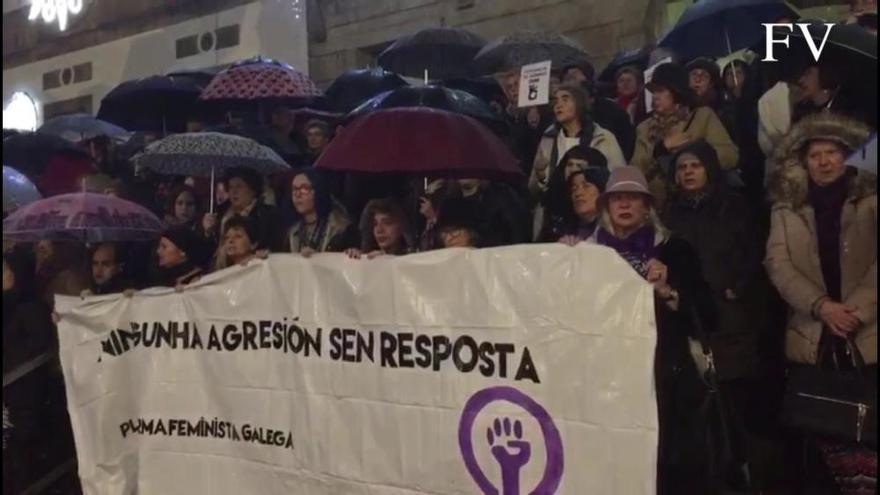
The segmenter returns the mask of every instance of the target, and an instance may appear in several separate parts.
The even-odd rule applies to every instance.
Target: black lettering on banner
[[[358,341],[358,355],[357,362],[362,362],[365,355],[370,362],[374,362],[374,351],[375,345],[373,332],[367,332],[367,338],[361,333],[357,333]]]
[[[269,349],[273,346],[270,341],[272,321],[262,320],[259,323],[259,343],[261,349]]]
[[[431,364],[432,359],[431,354],[431,339],[429,336],[420,334],[416,338],[415,343],[415,347],[417,355],[415,359],[415,364],[422,368],[428,368]]]
[[[333,328],[330,332],[329,336],[330,344],[330,348],[329,357],[333,360],[339,360],[342,355],[342,330],[339,328]]]
[[[225,351],[236,351],[242,340],[242,335],[234,324],[230,324],[223,328],[223,343]]]
[[[215,350],[220,351],[222,350],[219,338],[216,331],[216,327],[212,324],[209,336],[208,350]]]
[[[415,365],[412,356],[413,348],[412,343],[414,339],[414,335],[411,333],[400,333],[398,336],[398,361],[401,368],[414,368]]]
[[[283,349],[286,354],[288,351],[287,340],[286,342],[285,336],[284,325],[280,322],[275,321],[272,325],[272,344],[275,350],[279,350]]]
[[[156,347],[161,349],[163,340],[165,342],[166,346],[171,347],[172,345],[172,338],[170,330],[160,322],[154,322],[154,330],[157,334],[156,337],[157,343]]]
[[[193,322],[193,337],[191,345],[191,349],[203,349],[203,345],[201,337],[197,326]]]
[[[440,335],[433,338],[433,370],[436,371],[440,370],[442,362],[450,357],[452,350],[451,345],[447,336]]]
[[[473,370],[477,363],[479,357],[476,343],[473,338],[467,335],[464,335],[457,339],[453,347],[453,361],[457,369],[463,372],[467,373]],[[464,361],[461,356],[462,350],[466,346],[468,349],[470,357],[469,361]]]
[[[529,348],[524,347],[523,353],[515,378],[518,381],[525,379],[529,379],[535,383],[540,383],[536,369],[530,355]]]
[[[495,344],[495,351],[498,352],[498,365],[499,377],[503,378],[507,378],[507,355],[515,352],[515,345],[507,343],[500,344]]]
[[[479,347],[479,355],[481,363],[479,369],[482,375],[486,377],[492,377],[495,372],[495,364],[492,357],[495,353],[495,349],[492,343],[488,342],[482,342]]]
[[[357,331],[353,329],[345,329],[342,331],[343,337],[343,347],[342,360],[346,362],[359,362],[355,349],[357,338]]]
[[[258,348],[256,343],[257,331],[257,327],[255,323],[249,321],[245,321],[242,323],[243,343],[244,341],[243,350],[255,350]]]
[[[380,348],[381,360],[380,362],[382,367],[387,367],[396,368],[397,366],[395,359],[396,341],[395,336],[391,333],[382,331],[380,335]]]

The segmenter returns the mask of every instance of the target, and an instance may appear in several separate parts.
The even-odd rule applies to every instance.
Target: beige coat
[[[812,137],[830,137],[852,149],[864,142],[868,135],[867,128],[841,117],[829,115],[817,115],[812,118],[806,118],[781,142],[776,155],[777,168],[771,181],[771,196],[774,201],[765,265],[772,281],[790,307],[786,336],[786,355],[791,361],[811,364],[817,361],[818,345],[822,332],[822,323],[811,314],[814,303],[826,294],[820,263],[814,211],[807,201],[808,179],[807,171],[800,163],[799,152]],[[868,364],[877,363],[877,211],[876,176],[862,171],[852,181],[848,200],[843,208],[841,230],[841,291],[843,303],[858,307],[857,317],[864,323],[855,336],[856,343]]]
[[[718,156],[720,166],[724,171],[736,168],[739,158],[738,148],[713,110],[707,107],[700,107],[695,110],[690,123],[684,122],[677,125],[691,141],[702,139],[708,142],[715,150]],[[649,132],[652,120],[648,118],[639,125],[636,130],[637,138],[631,165],[639,167],[649,180],[649,187],[660,205],[665,201],[668,182],[666,176],[668,170],[662,170],[660,165],[654,157],[654,143],[650,140]]]

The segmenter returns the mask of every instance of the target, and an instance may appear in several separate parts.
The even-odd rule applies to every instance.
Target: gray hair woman
[[[774,201],[765,265],[771,279],[789,306],[785,349],[787,358],[797,365],[832,365],[840,368],[854,366],[854,345],[876,377],[877,347],[877,211],[876,176],[846,166],[845,157],[865,142],[869,134],[868,127],[842,116],[824,113],[806,117],[796,125],[778,147],[775,158],[777,165],[771,180],[771,197]],[[876,450],[868,451],[818,439],[818,445],[844,493],[865,493],[870,479],[876,479]],[[872,469],[857,460],[873,459]],[[856,468],[844,469],[846,463]]]
[[[694,336],[697,317],[706,330],[715,326],[715,311],[709,288],[702,276],[696,253],[690,244],[670,233],[661,222],[654,205],[654,199],[643,173],[636,167],[629,166],[612,170],[607,186],[599,201],[600,217],[599,226],[590,241],[614,249],[643,277],[654,286],[657,329],[657,351],[655,361],[655,376],[660,429],[658,460],[658,493],[711,493],[705,448],[686,426],[694,424],[702,401],[704,388],[689,350],[689,338]]]

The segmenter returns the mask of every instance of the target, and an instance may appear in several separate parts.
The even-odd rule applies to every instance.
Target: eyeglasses
[[[315,189],[310,185],[305,184],[307,185],[293,186],[292,189],[293,194],[305,194],[312,193]]]

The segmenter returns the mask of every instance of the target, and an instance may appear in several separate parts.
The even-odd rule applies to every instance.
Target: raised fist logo
[[[523,440],[523,430],[522,423],[518,420],[511,422],[510,418],[495,418],[492,428],[487,428],[487,438],[493,455],[501,467],[503,491],[503,495],[520,495],[520,470],[529,462],[531,455],[531,446],[529,442]]]

